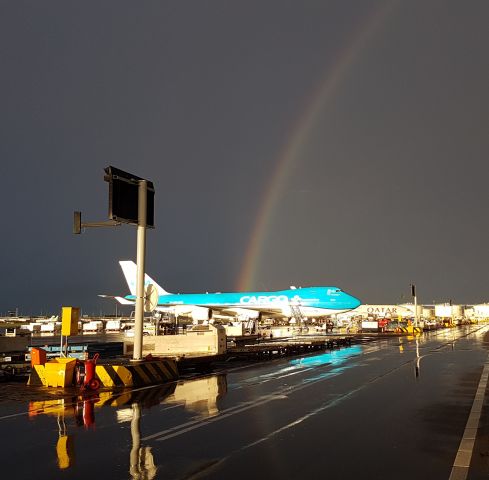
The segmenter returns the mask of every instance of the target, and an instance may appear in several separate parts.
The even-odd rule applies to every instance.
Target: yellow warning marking
[[[173,375],[172,371],[171,371],[169,362],[161,362],[159,365],[161,369],[165,372],[165,376],[169,379],[171,380],[171,379],[175,378],[175,375]]]
[[[145,384],[147,384],[152,383],[152,379],[147,376],[147,375],[142,368],[138,365],[134,365],[133,367],[142,378]]]
[[[168,379],[172,379],[177,378],[178,375],[176,366],[176,362],[172,361],[160,361],[162,362],[158,362],[158,366],[164,371]]]
[[[163,371],[168,379],[172,379],[176,377],[173,370],[173,366],[172,362],[168,362],[164,361],[158,364],[158,365]]]
[[[126,386],[133,386],[133,380],[132,375],[129,368],[127,368],[123,366],[113,366],[114,370],[117,375],[124,384]]]
[[[171,380],[178,377],[176,366],[176,362],[166,361],[160,361],[156,362],[149,362],[144,364],[145,369],[140,365],[123,366],[119,365],[112,366],[106,365],[96,365],[96,373],[102,384],[107,387],[122,386],[135,386],[135,381],[132,372],[137,373],[144,384],[148,384],[156,382],[161,382],[165,380]],[[116,401],[117,405],[120,402]]]
[[[94,402],[94,406],[99,407],[101,407],[105,405],[111,405],[112,398],[113,394],[112,392],[99,392],[98,397],[98,401]]]
[[[108,373],[106,369],[107,368],[113,368],[109,366],[107,367],[100,365],[96,365],[96,375],[97,375],[104,386],[115,386],[114,382]]]
[[[111,406],[115,407],[119,407],[127,404],[130,403],[131,398],[132,396],[132,392],[128,392],[116,397],[111,405]]]
[[[145,365],[151,373],[154,378],[155,379],[159,381],[163,380],[163,379],[160,374],[153,365],[154,364],[148,363],[145,364]]]
[[[64,469],[68,468],[73,465],[75,457],[74,450],[74,441],[72,435],[63,435],[58,438],[56,449],[58,460],[58,466],[60,469]]]
[[[29,414],[32,415],[44,414],[47,415],[56,415],[64,413],[69,405],[65,405],[64,399],[56,399],[54,400],[36,401],[30,402],[29,407]]]
[[[171,377],[169,378],[177,378],[178,376],[178,371],[176,362],[173,360],[167,360],[169,361],[162,362],[165,366],[171,373]]]

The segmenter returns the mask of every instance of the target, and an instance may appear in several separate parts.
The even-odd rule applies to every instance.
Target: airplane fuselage
[[[304,288],[291,289],[269,292],[238,292],[194,294],[175,294],[159,295],[158,306],[167,306],[190,305],[212,308],[243,308],[255,310],[290,310],[290,307],[299,307],[306,315],[308,310],[312,313],[326,315],[356,308],[361,304],[359,300],[336,287],[308,287]],[[130,294],[127,299],[132,301],[136,298]],[[316,313],[311,310],[318,310]]]

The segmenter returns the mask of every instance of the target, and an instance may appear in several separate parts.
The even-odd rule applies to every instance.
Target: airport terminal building
[[[438,320],[449,319],[460,320],[464,319],[473,320],[482,320],[489,319],[489,303],[473,305],[458,305],[447,303],[441,303],[432,305],[417,305],[417,312],[418,319],[429,320]],[[345,320],[353,318],[365,320],[367,319],[376,320],[385,319],[402,321],[414,318],[414,305],[407,303],[398,305],[376,304],[364,304],[351,311],[338,315],[338,320]]]

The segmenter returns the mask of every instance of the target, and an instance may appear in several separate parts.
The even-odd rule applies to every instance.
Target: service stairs
[[[289,306],[291,311],[292,318],[294,318],[296,322],[296,327],[301,327],[304,323],[306,319],[306,318],[303,314],[300,307],[300,304],[295,302],[296,303],[289,302]]]

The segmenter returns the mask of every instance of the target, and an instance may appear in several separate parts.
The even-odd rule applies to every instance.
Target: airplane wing
[[[210,309],[216,312],[227,315],[236,316],[237,311],[241,310],[245,311],[247,310],[251,310],[272,316],[275,315],[283,315],[283,309],[277,309],[269,308],[254,306],[246,306],[246,308],[241,308],[238,306],[229,307],[225,307],[218,305],[194,305],[196,306]]]
[[[225,306],[213,304],[191,304],[171,303],[159,304],[159,307],[177,307],[181,309],[187,306],[190,310],[194,307],[209,309],[217,313],[230,316],[236,316],[240,311],[246,313],[246,311],[252,311],[261,313],[272,316],[276,315],[283,316],[283,310],[279,308],[267,308],[263,306],[249,306],[243,307],[240,305],[233,305]]]
[[[125,305],[134,305],[135,303],[134,301],[126,299],[126,298],[118,296],[114,296],[108,295],[99,294],[98,296],[102,298],[107,298],[117,300],[120,304]]]

